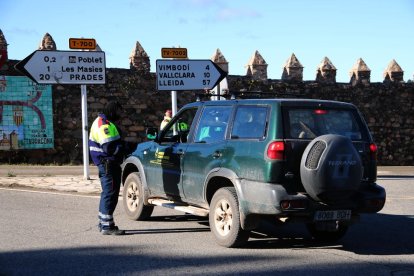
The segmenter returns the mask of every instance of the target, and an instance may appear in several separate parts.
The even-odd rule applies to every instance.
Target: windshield
[[[296,108],[287,110],[287,124],[284,125],[288,128],[286,131],[288,138],[301,139],[312,139],[325,134],[334,134],[346,136],[352,140],[359,140],[363,139],[363,134],[361,130],[360,123],[357,119],[358,113],[352,110],[321,109],[307,108],[306,109],[300,108]]]

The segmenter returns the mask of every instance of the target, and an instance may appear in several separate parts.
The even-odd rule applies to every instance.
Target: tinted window
[[[231,135],[231,139],[260,139],[265,136],[265,132],[267,116],[267,107],[263,106],[239,106],[236,111],[234,122],[234,124]]]
[[[194,118],[196,114],[197,110],[196,108],[192,108],[183,111],[173,118],[173,122],[167,129],[167,127],[162,131],[164,132],[163,141],[177,141],[186,142],[187,140],[187,136],[189,132]]]
[[[345,136],[353,140],[361,140],[363,135],[357,119],[356,120],[357,113],[351,110],[311,109],[290,109],[288,111],[287,138],[304,139],[312,139],[318,136],[326,134],[336,134]]]
[[[224,140],[231,108],[228,106],[208,106],[204,108],[204,109],[199,122],[195,136],[194,142],[198,143],[203,142],[209,143]]]

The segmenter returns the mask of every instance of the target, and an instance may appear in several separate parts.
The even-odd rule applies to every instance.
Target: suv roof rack
[[[252,91],[243,91],[227,90],[225,94],[218,94],[212,93],[209,91],[196,92],[195,94],[197,98],[197,101],[200,101],[210,97],[219,96],[224,98],[228,100],[231,99],[247,99],[268,98],[287,98],[285,97],[294,98],[302,98],[306,95],[303,93],[298,93],[292,94],[294,93],[278,92],[274,92]]]

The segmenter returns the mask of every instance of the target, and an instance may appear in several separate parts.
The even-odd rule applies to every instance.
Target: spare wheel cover
[[[300,171],[301,180],[306,191],[314,200],[327,203],[331,203],[346,200],[359,188],[363,173],[362,163],[360,157],[351,140],[344,136],[330,134],[317,137],[309,143],[302,156]]]

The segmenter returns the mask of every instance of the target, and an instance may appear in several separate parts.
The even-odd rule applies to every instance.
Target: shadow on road
[[[408,216],[381,214],[361,216],[361,222],[353,226],[341,242],[332,245],[320,244],[311,239],[303,224],[288,224],[281,226],[269,221],[263,221],[258,230],[252,233],[252,237],[244,248],[236,249],[227,249],[216,246],[220,256],[212,255],[207,255],[201,251],[195,250],[192,256],[182,255],[183,251],[194,249],[187,248],[185,239],[181,248],[170,248],[158,253],[154,253],[154,248],[136,244],[129,246],[115,246],[45,249],[35,249],[0,253],[0,275],[98,275],[102,274],[127,275],[155,274],[160,275],[181,275],[188,274],[190,270],[195,274],[220,274],[227,275],[231,263],[231,274],[238,275],[292,274],[321,275],[354,275],[361,271],[369,271],[374,275],[382,274],[386,271],[401,271],[407,275],[414,275],[414,263],[409,261],[402,261],[397,264],[392,261],[383,263],[379,265],[368,262],[342,261],[338,263],[322,262],[311,266],[305,265],[308,261],[306,255],[300,254],[286,255],[286,251],[276,249],[283,249],[304,250],[302,249],[343,250],[365,255],[412,255],[414,251],[414,241],[412,237],[414,223],[412,217]],[[204,226],[193,228],[189,227],[181,228],[130,230],[127,234],[146,234],[161,235],[165,233],[202,232],[209,231],[205,218],[184,215],[182,216],[163,216],[153,217],[153,221],[186,221],[193,226],[197,224]],[[256,250],[265,250],[272,249],[272,254],[257,255]],[[282,266],[286,262],[292,262],[292,257],[298,265],[294,266]],[[251,249],[256,249],[252,254]]]
[[[263,255],[259,256],[254,253],[240,254],[239,250],[222,249],[220,256],[197,254],[190,256],[179,255],[172,249],[170,253],[157,254],[151,253],[154,249],[137,245],[125,246],[85,247],[78,248],[33,250],[0,253],[0,275],[214,275],[284,275],[288,273],[295,275],[354,275],[364,271],[369,271],[374,275],[382,274],[386,271],[404,270],[405,275],[411,275],[414,270],[414,265],[409,262],[401,262],[397,264],[390,263],[380,266],[367,262],[356,262],[352,260],[333,263],[329,261],[311,265],[307,264],[306,256],[300,254],[296,256],[287,256],[282,251],[271,256]],[[284,262],[292,262],[292,257],[297,264],[293,266],[285,266]]]
[[[258,230],[252,233],[251,238],[248,243],[247,248],[316,248],[334,248],[352,252],[363,255],[407,255],[414,254],[414,240],[412,236],[414,232],[414,216],[393,215],[385,214],[377,214],[373,215],[362,215],[360,222],[355,224],[350,227],[347,234],[338,242],[329,244],[317,242],[311,238],[304,225],[295,223],[282,225],[267,220],[262,222]]]
[[[134,230],[128,230],[126,231],[126,235],[131,235],[140,234],[138,235],[145,234],[154,234],[173,233],[193,232],[208,232],[211,230],[208,228],[160,228],[156,229],[150,229],[142,230],[144,229]]]
[[[272,248],[276,249],[289,248],[321,248],[325,249],[330,248],[348,251],[363,255],[405,255],[414,254],[414,239],[411,238],[414,231],[414,216],[384,214],[362,215],[359,222],[351,226],[344,238],[337,242],[328,244],[314,241],[308,232],[304,224],[294,223],[282,224],[271,219],[263,220],[260,224],[258,229],[252,232],[249,240],[247,244],[244,248],[267,249]],[[156,234],[169,233],[192,232],[206,232],[210,231],[207,218],[190,215],[176,215],[174,216],[158,216],[150,217],[148,221],[167,222],[181,222],[186,221],[191,222],[195,222],[205,227],[191,228],[145,229],[127,231],[128,234]]]

